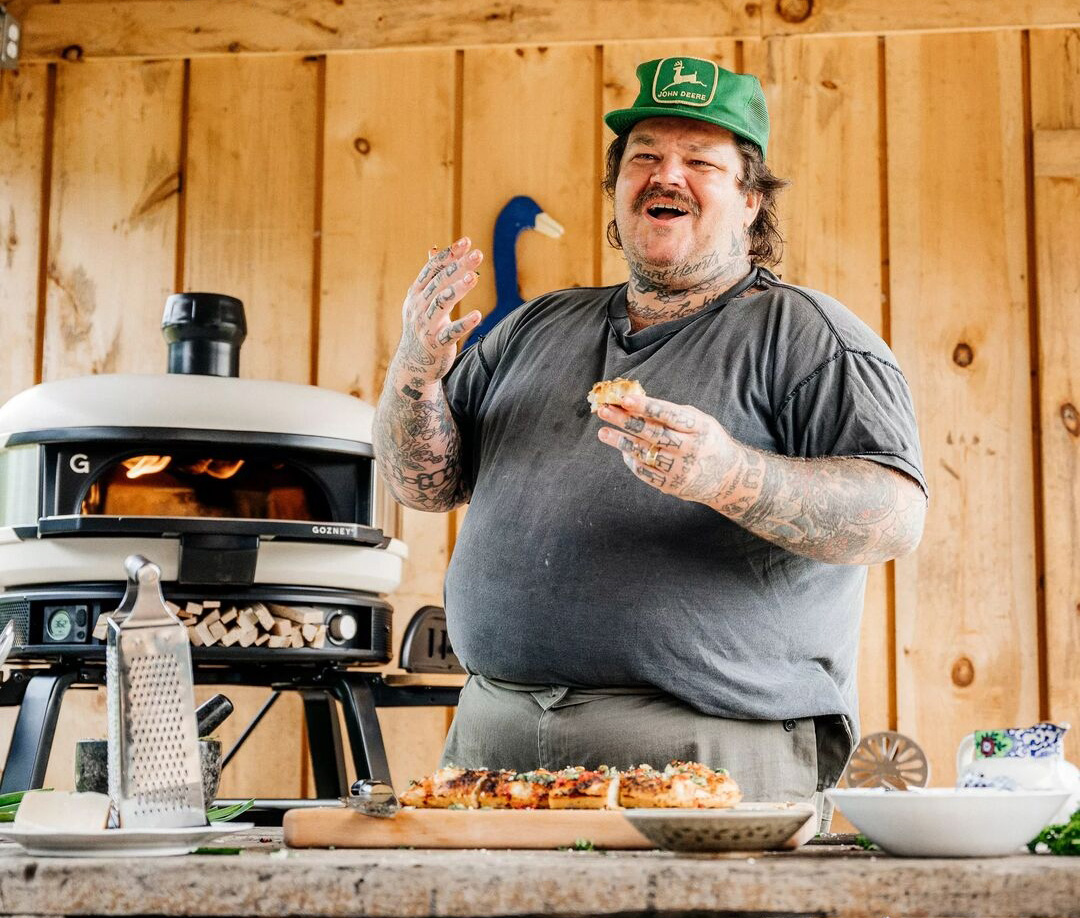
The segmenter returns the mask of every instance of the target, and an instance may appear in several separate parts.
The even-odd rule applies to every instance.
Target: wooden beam
[[[893,0],[776,0],[761,3],[761,25],[763,37],[801,34],[808,35],[883,34],[906,32],[967,31],[1007,28],[1044,28],[1077,25],[1080,21],[1080,5],[1074,0],[1017,0],[1004,4],[997,0],[920,0],[910,3],[898,3]]]
[[[933,783],[947,787],[954,782],[954,753],[958,740],[973,728],[1034,724],[1039,718],[1038,630],[1031,383],[1025,212],[1022,45],[1018,33],[899,36],[886,39],[887,172],[892,344],[911,385],[917,411],[932,505],[918,552],[895,561],[898,730],[916,739],[934,764]]]
[[[1074,650],[1080,643],[1080,568],[1074,561],[1080,554],[1080,347],[1080,327],[1075,320],[1080,308],[1080,180],[1080,61],[1076,52],[1077,35],[1071,31],[1037,33],[1031,37],[1031,117],[1034,139],[1033,162],[1033,202],[1037,319],[1039,419],[1045,615],[1041,656],[1045,670],[1045,706],[1040,715],[1058,722],[1077,723],[1080,713],[1080,659]],[[1066,756],[1076,762],[1080,745],[1074,729],[1066,739]]]
[[[180,58],[239,54],[322,53],[393,47],[444,47],[504,44],[547,44],[686,36],[717,35],[758,35],[758,6],[738,0],[666,0],[662,3],[628,4],[623,0],[540,0],[527,4],[503,0],[367,0],[349,3],[332,0],[189,0],[185,2],[139,1],[33,5],[26,10],[22,57],[26,62],[100,58]]]
[[[768,37],[791,34],[820,35],[881,34],[916,31],[966,31],[1005,28],[1080,27],[1080,4],[1075,0],[1022,0],[1004,5],[996,0],[931,0],[906,5],[887,0],[750,0],[667,0],[654,4],[630,3],[625,0],[537,0],[529,5],[509,0],[295,0],[186,0],[115,0],[111,2],[41,3],[14,0],[24,21],[23,61],[30,62],[100,58],[183,58],[245,54],[323,53],[382,48],[615,42],[631,40]]]

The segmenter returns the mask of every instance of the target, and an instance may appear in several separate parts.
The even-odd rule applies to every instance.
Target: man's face
[[[724,128],[692,119],[673,117],[645,118],[632,128],[621,162],[614,197],[615,216],[624,251],[631,267],[673,288],[688,289],[729,265],[746,266],[746,229],[755,219],[761,196],[741,191],[738,182],[743,165],[733,135]]]

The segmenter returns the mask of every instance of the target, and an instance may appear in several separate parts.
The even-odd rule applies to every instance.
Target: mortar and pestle
[[[224,694],[216,694],[196,709],[196,716],[204,799],[208,806],[216,797],[220,778],[222,754],[221,741],[209,737],[233,711],[233,704]],[[75,752],[75,790],[79,792],[94,792],[108,794],[108,741],[104,739],[87,739],[77,741]]]

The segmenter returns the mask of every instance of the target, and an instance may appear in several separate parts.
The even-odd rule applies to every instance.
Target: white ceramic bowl
[[[826,794],[860,832],[889,854],[922,857],[969,857],[1006,855],[1020,852],[1048,823],[1069,796],[1068,791],[1006,791],[978,788],[928,788],[898,792],[882,788],[829,789]]]

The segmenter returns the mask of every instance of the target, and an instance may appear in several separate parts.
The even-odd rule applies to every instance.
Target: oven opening
[[[286,461],[236,454],[208,455],[204,453],[175,451],[168,455],[135,455],[121,460],[104,470],[88,488],[79,508],[82,515],[173,517],[195,517],[314,521],[332,519],[327,497],[306,472]]]

